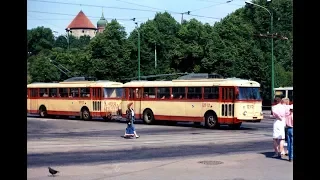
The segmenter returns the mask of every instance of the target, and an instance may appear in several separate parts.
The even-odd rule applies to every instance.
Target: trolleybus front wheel
[[[206,127],[211,129],[216,128],[220,127],[219,126],[218,121],[218,119],[215,113],[210,112],[206,114],[205,117],[205,125]]]
[[[89,110],[87,108],[83,108],[81,111],[81,119],[87,121],[85,120],[90,120],[91,118],[91,116]]]

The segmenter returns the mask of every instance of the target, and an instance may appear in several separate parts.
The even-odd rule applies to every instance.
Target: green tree
[[[126,47],[127,47],[126,33],[124,27],[119,24],[116,20],[112,20],[111,22],[107,24],[105,31],[92,39],[88,47],[89,54],[92,61],[92,65],[89,70],[90,74],[95,75],[98,79],[102,79],[115,80],[121,77],[125,77],[132,73],[130,68],[129,63],[130,65],[129,52]]]
[[[35,55],[39,53],[40,51],[44,49],[51,50],[53,46],[54,42],[54,36],[52,31],[50,28],[46,28],[42,26],[40,27],[34,28],[30,30],[27,30],[27,36],[28,40],[27,41],[28,51],[30,54],[31,55]]]
[[[30,57],[29,62],[30,60],[29,71],[28,69],[29,74],[32,78],[32,82],[46,82],[59,81],[60,79],[60,74],[59,70],[55,67],[54,67],[50,61],[49,55],[45,53],[38,53],[40,54]]]

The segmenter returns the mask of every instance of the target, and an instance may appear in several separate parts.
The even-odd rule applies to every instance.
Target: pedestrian
[[[277,104],[272,107],[272,111],[273,115],[275,118],[275,120],[273,124],[273,144],[275,153],[273,157],[275,157],[280,158],[282,154],[283,155],[285,154],[284,149],[285,129],[285,125],[286,117],[289,113],[287,113],[287,108],[285,104],[284,99],[276,98],[276,102]]]
[[[291,105],[290,110],[290,114],[286,119],[287,135],[287,145],[289,161],[291,162],[293,159],[293,105]]]
[[[286,106],[285,105],[286,109],[286,116],[289,116],[290,114],[290,107],[291,107],[290,103],[290,99],[288,98],[283,98],[283,101]],[[286,125],[285,123],[287,122],[284,122],[285,132],[285,143],[283,143],[287,145],[288,144],[287,141],[288,143],[287,136],[288,138],[287,134],[287,130],[288,130]],[[288,150],[286,150],[285,155],[287,156],[288,154]],[[281,154],[283,155],[284,153],[282,152]]]
[[[134,103],[129,103],[127,106],[127,122],[128,120],[126,131],[124,137],[131,137],[135,136],[133,137],[138,138],[141,136],[137,135],[134,124],[135,119],[135,115],[134,110],[132,107],[132,104]]]

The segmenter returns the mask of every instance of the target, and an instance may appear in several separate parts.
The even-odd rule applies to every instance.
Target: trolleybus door
[[[102,107],[101,100],[103,92],[102,94],[102,88],[98,87],[100,88],[93,88],[91,89],[92,93],[91,91],[92,97],[92,112],[96,112],[100,113],[103,108]],[[104,109],[106,113],[108,110],[106,105],[104,105]]]
[[[38,88],[32,88],[28,89],[28,108],[29,112],[33,114],[38,113],[39,108],[38,104],[39,90]]]
[[[133,106],[135,114],[135,118],[138,119],[142,119],[141,105],[142,91],[144,89],[140,88],[135,88],[134,101],[134,106]]]
[[[221,105],[220,112],[221,116],[220,121],[221,123],[225,123],[229,124],[233,123],[234,115],[234,106],[235,92],[235,88],[233,87],[221,87]]]
[[[134,110],[135,114],[135,119],[141,119],[142,115],[140,114],[142,113],[141,110],[141,100],[142,92],[142,88],[130,88],[129,91],[129,99],[128,104],[131,103],[133,103],[132,106]]]

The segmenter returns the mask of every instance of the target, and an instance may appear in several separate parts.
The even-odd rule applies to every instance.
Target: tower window
[[[82,30],[82,34],[83,33],[86,31]]]

